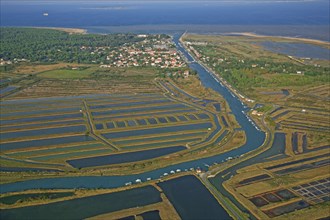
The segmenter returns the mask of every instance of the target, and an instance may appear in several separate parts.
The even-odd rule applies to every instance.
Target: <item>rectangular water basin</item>
[[[82,168],[100,166],[117,164],[133,162],[145,160],[154,158],[174,153],[186,149],[185,147],[181,146],[174,146],[172,147],[148,150],[133,152],[116,154],[101,156],[85,158],[72,160],[68,160],[67,163],[76,168]]]
[[[194,176],[190,175],[191,176],[185,176],[158,183],[167,197],[173,205],[176,210],[182,219],[232,219],[225,210],[203,184]]]
[[[41,205],[34,205],[26,207],[7,209],[1,210],[0,219],[26,219],[27,215],[31,219],[45,219],[49,220],[68,219],[84,219],[103,214],[131,208],[140,207],[160,202],[162,201],[158,190],[152,186],[141,187],[132,189],[128,189],[124,191],[110,193],[73,199]]]

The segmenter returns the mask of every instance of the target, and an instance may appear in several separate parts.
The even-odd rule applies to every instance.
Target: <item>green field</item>
[[[38,74],[38,76],[42,78],[61,79],[79,79],[86,78],[90,77],[94,70],[93,68],[88,68],[86,69],[81,70],[77,69],[78,70],[70,69],[60,69],[56,70],[48,71]]]

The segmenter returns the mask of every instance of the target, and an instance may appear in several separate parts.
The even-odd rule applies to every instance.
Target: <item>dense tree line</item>
[[[108,53],[109,48],[114,49],[125,44],[129,44],[142,41],[145,39],[133,34],[111,34],[107,35],[93,34],[70,34],[62,31],[45,29],[23,28],[0,28],[0,59],[9,60],[13,61],[15,59],[26,59],[32,62],[61,62],[96,63],[100,63],[105,60]]]

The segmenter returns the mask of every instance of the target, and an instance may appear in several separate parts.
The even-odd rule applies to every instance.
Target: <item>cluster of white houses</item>
[[[149,66],[163,68],[176,68],[185,67],[186,65],[180,54],[177,51],[170,40],[156,40],[158,41],[152,40],[145,40],[141,42],[131,45],[121,47],[116,50],[112,50],[107,57],[107,63],[100,66],[104,68],[113,67],[128,67]]]

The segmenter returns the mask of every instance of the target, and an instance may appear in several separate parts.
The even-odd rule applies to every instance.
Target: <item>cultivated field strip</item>
[[[329,166],[330,164],[330,162],[328,158],[326,158],[326,159],[310,163],[298,165],[298,166],[286,168],[284,169],[275,171],[274,173],[278,175],[285,175],[303,171],[318,168],[318,167]]]
[[[280,107],[276,109],[271,112],[270,116],[277,124],[277,129],[281,129],[288,132],[295,131],[305,133],[307,137],[311,132],[317,132],[321,134],[327,135],[330,131],[330,110],[327,105],[328,102],[323,99],[329,99],[329,95],[330,93],[327,86],[318,86],[301,92],[289,98],[284,106]],[[302,146],[296,143],[294,144],[298,146],[293,146],[293,152],[296,154],[303,153]],[[322,96],[318,96],[321,92]],[[301,143],[301,140],[298,142]]]
[[[195,97],[181,89],[174,84],[170,82],[166,82],[158,81],[159,85],[166,91],[167,91],[173,96],[177,98],[187,99],[194,103],[195,104],[205,107],[209,104],[212,103],[216,111],[220,113],[221,109],[220,103],[216,103],[216,101],[214,100],[206,99],[202,99]]]
[[[41,123],[36,123],[28,124],[16,125],[2,126],[1,129],[2,132],[15,131],[30,129],[36,129],[45,127],[49,128],[61,126],[75,125],[78,124],[83,124],[86,122],[82,119],[77,119],[75,120],[70,120],[60,121]]]
[[[19,149],[27,149],[36,148],[38,149],[47,148],[51,146],[55,146],[63,144],[67,144],[76,143],[82,142],[95,141],[92,137],[84,135],[78,135],[76,136],[69,136],[52,138],[48,138],[32,140],[20,141],[16,141],[3,143],[2,142],[0,146],[1,152],[9,151],[13,151]]]
[[[108,148],[96,148],[98,149],[93,149],[81,151],[81,150],[73,152],[65,152],[57,154],[43,156],[39,156],[31,157],[29,159],[37,161],[50,161],[54,160],[56,161],[60,160],[64,162],[65,160],[74,158],[85,157],[97,156],[107,154],[109,154],[113,152]]]
[[[319,131],[330,132],[330,126],[324,125],[326,126],[312,124],[303,122],[294,122],[282,121],[281,124],[287,128],[292,128],[298,130],[310,130]]]
[[[154,136],[144,137],[146,136],[140,137],[132,137],[135,139],[127,139],[129,138],[123,139],[113,139],[113,143],[118,146],[126,146],[138,144],[148,142],[158,142],[172,140],[189,138],[194,137],[205,137],[207,133],[205,132],[193,132],[195,133],[179,134],[175,133],[171,134],[165,133],[167,134],[163,134],[163,136],[160,134],[158,134]]]
[[[134,145],[126,145],[122,146],[122,149],[125,150],[145,149],[155,149],[162,148],[166,147],[173,146],[185,145],[192,142],[201,141],[201,138],[195,137],[194,138],[190,138],[175,140],[170,140],[162,142],[147,143]]]
[[[29,137],[30,138],[36,136],[41,137],[46,135],[48,136],[66,134],[73,134],[82,133],[86,131],[86,126],[84,125],[77,125],[75,126],[67,126],[63,127],[49,128],[32,130],[18,131],[12,132],[0,133],[0,137],[2,141],[3,140],[7,141],[9,139],[17,139],[17,138],[21,139],[25,137]]]
[[[7,118],[24,117],[35,115],[50,115],[54,113],[64,113],[68,112],[69,113],[74,112],[78,112],[82,109],[79,107],[72,107],[70,108],[59,108],[55,109],[39,110],[31,111],[17,112],[3,113],[1,114],[2,118]]]
[[[90,98],[86,99],[90,105],[92,106],[96,106],[106,104],[112,104],[121,103],[128,102],[126,103],[133,102],[139,102],[156,100],[160,100],[164,99],[164,96],[160,94],[155,94],[149,93],[151,94],[144,94],[124,95],[107,95],[106,97],[100,98],[95,99],[97,98],[92,99]]]
[[[62,97],[64,96],[41,98],[24,99],[12,100],[5,100],[0,103],[1,109],[6,110],[6,109],[18,111],[25,111],[25,109],[51,109],[57,107],[68,107],[81,106],[83,100],[87,100],[91,104],[114,103],[131,102],[135,102],[138,100],[145,101],[152,100],[156,100],[163,99],[164,96],[157,94],[145,94],[125,95],[115,94],[117,95],[109,94],[96,94],[94,95],[68,96]]]
[[[301,159],[288,162],[282,163],[280,164],[267,167],[265,169],[269,171],[274,172],[284,167],[287,168],[292,167],[298,164],[306,163],[310,163],[312,161],[322,160],[328,158],[330,155],[330,153],[326,153],[321,155],[313,156]]]
[[[81,119],[83,116],[83,114],[81,113],[74,113],[70,114],[65,114],[49,115],[43,116],[25,117],[25,118],[23,117],[15,119],[4,119],[0,120],[0,122],[1,126],[6,125],[13,124],[18,125],[16,124],[30,123],[34,122],[39,123],[43,121],[46,122],[64,120],[71,120],[77,118]]]
[[[150,78],[142,79],[135,81],[130,77],[119,77],[122,79],[118,80],[113,78],[110,80],[94,80],[90,79],[70,80],[64,80],[44,79],[35,84],[16,93],[13,97],[17,99],[32,98],[46,97],[59,96],[72,96],[92,94],[106,94],[113,93],[119,94],[123,91],[130,91],[131,94],[138,93],[156,93],[161,91],[153,82]]]
[[[137,130],[122,131],[105,133],[106,134],[101,134],[105,137],[109,139],[116,138],[124,138],[134,136],[139,136],[153,134],[161,133],[176,132],[181,132],[187,130],[202,130],[207,131],[208,128],[212,128],[213,126],[211,122],[206,122],[202,123],[190,124],[174,126],[162,127],[152,128],[148,128]]]
[[[122,102],[112,103],[111,104],[107,103],[95,105],[90,106],[90,109],[96,110],[99,109],[107,109],[111,108],[112,110],[113,108],[128,107],[138,105],[149,105],[163,103],[169,103],[173,102],[173,101],[166,99],[161,99],[157,98],[159,99],[151,100],[149,99],[141,101],[131,100],[125,100],[125,102],[121,101]],[[128,102],[128,101],[132,101],[133,102]]]
[[[87,142],[90,144],[85,144],[83,143],[77,145],[75,142],[74,145],[66,145],[58,146],[58,145],[44,149],[21,149],[24,151],[18,151],[10,152],[6,153],[6,155],[11,156],[18,157],[16,158],[26,157],[43,156],[50,155],[54,155],[59,153],[68,152],[82,151],[86,149],[88,150],[91,149],[95,149],[100,148],[105,146],[97,142]]]
[[[0,108],[5,112],[26,112],[40,110],[53,110],[54,108],[58,109],[67,108],[78,108],[82,106],[82,102],[79,100],[75,101],[74,99],[73,101],[65,103],[65,102],[62,103],[57,101],[48,103],[43,103],[39,102],[37,103],[19,104],[15,104],[1,105],[0,103]]]
[[[134,117],[139,117],[152,116],[156,116],[161,115],[159,116],[169,115],[169,114],[173,116],[174,114],[174,116],[181,113],[194,113],[198,111],[197,109],[187,108],[185,108],[183,109],[167,110],[166,108],[165,110],[161,109],[156,111],[153,111],[148,113],[144,112],[139,113],[131,112],[121,114],[111,115],[112,116],[97,117],[93,118],[94,120],[99,121],[106,121],[118,119],[128,119]]]

